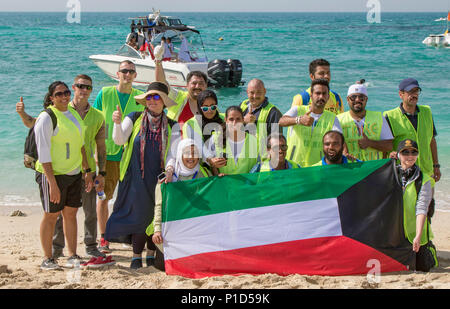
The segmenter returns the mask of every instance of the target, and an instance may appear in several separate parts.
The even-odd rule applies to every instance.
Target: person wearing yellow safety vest
[[[82,196],[84,216],[84,240],[86,247],[86,255],[93,257],[104,256],[104,254],[98,251],[96,239],[97,234],[96,195],[96,191],[103,191],[104,181],[103,173],[105,169],[106,155],[104,118],[102,114],[97,110],[90,107],[88,100],[92,91],[92,80],[88,75],[81,74],[75,77],[72,87],[74,94],[73,100],[68,104],[75,109],[83,120],[86,127],[84,143],[89,167],[92,171],[96,171],[96,161],[93,153],[97,153],[99,172],[94,181],[99,183],[95,190],[87,192],[82,188]],[[62,217],[60,215],[56,221],[55,234],[53,240],[53,258],[57,259],[63,255],[63,249],[65,245],[64,240]],[[30,128],[34,126],[36,119],[28,115],[25,111],[25,106],[21,97],[21,101],[16,104],[16,109],[25,125]],[[82,187],[84,187],[84,180],[82,180]]]
[[[280,120],[280,126],[284,127],[288,127],[287,140],[288,147],[287,158],[299,164],[303,167],[308,167],[318,162],[323,155],[322,138],[327,131],[333,130],[342,131],[339,121],[335,114],[324,109],[326,103],[329,97],[329,88],[327,79],[313,80],[311,87],[311,94],[312,104],[309,106],[293,106]]]
[[[343,155],[345,142],[345,138],[343,134],[338,131],[331,130],[326,132],[323,138],[323,151],[324,155],[320,161],[312,166],[319,166],[341,164],[345,164],[355,161],[352,158],[350,162],[349,158],[347,156]],[[360,160],[356,160],[356,162],[361,162]]]
[[[66,266],[72,267],[83,262],[76,252],[77,246],[77,212],[82,203],[81,199],[82,173],[83,172],[87,192],[93,188],[92,173],[88,172],[89,166],[84,148],[84,139],[85,125],[76,111],[69,105],[71,93],[66,84],[60,81],[56,81],[50,85],[45,100],[45,104],[52,111],[56,118],[57,124],[54,129],[51,117],[48,113],[43,112],[38,116],[34,128],[38,159],[36,163],[36,181],[39,186],[44,213],[40,228],[40,236],[45,258],[41,265],[41,269],[46,270],[60,269],[52,254],[52,238],[54,233],[56,221],[59,215],[62,214],[64,223],[64,233],[66,238],[69,256]]]
[[[431,229],[429,217],[429,208],[432,198],[431,177],[423,172],[416,164],[419,154],[418,145],[414,140],[406,139],[399,142],[397,152],[400,163],[396,166],[400,184],[403,190],[403,207],[404,229],[406,238],[411,242],[413,251],[416,252],[416,270],[423,271],[428,271],[433,267],[438,265],[436,254],[436,249],[431,240],[433,236]]]
[[[243,113],[239,106],[231,106],[227,108],[225,115],[226,128],[225,132],[214,132],[211,137],[206,143],[205,147],[208,151],[207,156],[207,163],[213,168],[213,175],[218,175],[240,174],[249,173],[252,167],[257,163],[259,155],[257,145],[257,140],[255,136],[244,131]]]
[[[286,153],[288,148],[286,138],[281,134],[276,133],[272,133],[268,138],[267,143],[267,150],[268,158],[259,162],[254,166],[250,172],[251,173],[263,172],[270,171],[300,168],[300,165],[290,160],[286,160]]]
[[[206,149],[204,152],[203,149],[204,143],[209,139],[214,131],[223,131],[225,127],[224,115],[220,113],[219,114],[217,97],[213,90],[206,90],[201,92],[198,96],[197,102],[200,113],[196,115],[183,124],[183,138],[189,138],[194,140],[196,144],[202,146],[202,157],[205,162],[206,159],[205,155]]]
[[[189,138],[184,138],[178,145],[176,157],[174,177],[172,178],[172,182],[184,181],[188,180],[204,178],[211,176],[208,170],[204,169],[200,164],[200,145],[196,144],[195,141]],[[152,240],[157,246],[155,257],[155,267],[163,271],[165,270],[164,263],[162,243],[163,243],[162,233],[162,198],[161,185],[157,184],[155,191],[155,201],[154,218],[152,222],[148,227],[146,231],[147,235],[153,235]]]
[[[417,80],[412,78],[408,78],[401,81],[399,85],[399,95],[402,101],[399,107],[385,112],[384,114],[391,128],[394,137],[393,146],[395,150],[403,139],[410,139],[416,141],[418,145],[419,154],[417,165],[421,168],[422,172],[428,175],[432,178],[432,187],[434,187],[434,183],[439,181],[441,176],[440,165],[438,159],[437,145],[435,137],[437,135],[430,106],[424,105],[418,105],[418,101],[421,89]]]
[[[123,147],[114,143],[112,136],[113,128],[112,114],[118,107],[121,111],[122,117],[124,117],[132,112],[143,111],[144,107],[135,101],[135,97],[143,92],[133,88],[132,84],[137,75],[135,64],[128,60],[120,62],[117,76],[119,80],[119,84],[115,86],[107,87],[102,88],[97,97],[93,107],[101,111],[105,117],[106,127],[106,148],[107,158],[105,172],[105,185],[104,191],[107,199],[97,201],[97,211],[99,230],[101,235],[99,250],[104,253],[111,253],[108,243],[104,239],[105,228],[109,213],[108,210],[108,202],[112,198],[119,179],[119,165],[122,157]]]
[[[187,91],[176,90],[171,87],[170,86],[169,97],[177,104],[166,109],[168,118],[178,122],[181,128],[183,124],[199,112],[197,104],[197,96],[203,91],[207,89],[208,82],[208,78],[206,74],[200,71],[190,71],[186,78],[186,87]],[[162,63],[162,58],[165,48],[163,44],[155,47],[155,80],[164,83],[169,84],[166,79],[166,75]]]
[[[258,141],[258,148],[263,157],[265,156],[267,138],[272,132],[282,134],[283,130],[278,123],[282,115],[278,108],[269,102],[266,96],[266,89],[262,80],[258,79],[252,79],[247,86],[247,94],[248,98],[242,102],[240,106],[244,114],[244,122],[248,131],[256,136]]]
[[[117,145],[125,145],[120,167],[120,180],[117,198],[114,204],[114,209],[107,222],[105,236],[106,241],[121,242],[129,242],[128,238],[131,234],[131,241],[133,245],[133,256],[130,267],[134,269],[142,267],[142,253],[146,243],[148,248],[147,255],[151,260],[155,249],[150,237],[145,234],[146,229],[154,214],[153,210],[155,202],[155,188],[159,177],[165,169],[166,182],[171,182],[175,162],[173,150],[177,150],[177,144],[181,138],[180,129],[177,123],[169,119],[164,112],[164,107],[169,107],[175,104],[168,96],[168,86],[158,82],[152,82],[148,87],[146,93],[135,97],[136,101],[145,107],[145,111],[130,113],[122,122],[122,116],[119,108],[113,114],[114,125],[113,138]]]
[[[337,116],[341,125],[347,148],[347,153],[353,157],[362,161],[375,160],[383,159],[383,152],[391,151],[393,138],[390,128],[386,120],[383,116],[381,112],[371,111],[366,110],[366,106],[368,99],[368,95],[367,88],[362,84],[363,80],[361,82],[350,86],[347,95],[347,100],[350,110],[346,112],[342,113]]]
[[[311,80],[325,78],[330,84],[331,80],[330,63],[324,59],[314,59],[309,65],[309,71]],[[324,109],[334,113],[337,115],[344,112],[344,108],[342,100],[339,94],[329,89],[329,97],[327,101]],[[309,88],[294,96],[292,106],[311,105],[312,103],[311,92],[311,88]]]

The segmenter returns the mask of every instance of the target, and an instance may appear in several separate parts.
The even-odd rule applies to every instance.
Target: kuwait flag
[[[367,274],[370,269],[370,260],[378,260],[381,272],[403,271],[414,267],[415,255],[410,244],[405,237],[403,225],[402,190],[397,181],[393,161],[388,159],[343,165],[321,166],[279,171],[205,178],[163,185],[163,225],[162,230],[166,272],[171,275],[179,275],[191,278],[224,275],[275,273],[281,275],[297,274],[314,275],[338,275]]]

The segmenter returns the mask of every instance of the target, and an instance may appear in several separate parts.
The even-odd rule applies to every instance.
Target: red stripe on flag
[[[214,276],[251,274],[255,275],[267,273],[273,273],[284,276],[292,274],[337,276],[342,275],[367,274],[373,265],[367,266],[367,262],[372,259],[380,261],[380,272],[405,271],[407,267],[379,251],[352,239],[342,236],[336,236],[301,240],[240,249],[199,254],[183,258],[165,261],[166,273],[170,275],[178,275],[190,278],[198,278]]]

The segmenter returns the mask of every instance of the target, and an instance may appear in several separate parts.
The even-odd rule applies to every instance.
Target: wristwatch
[[[98,174],[104,176],[102,177],[106,177],[106,171],[99,171]]]
[[[91,168],[89,168],[85,170],[85,173],[90,173],[91,172]]]
[[[433,164],[433,168],[440,168],[440,164],[438,162],[437,164]]]

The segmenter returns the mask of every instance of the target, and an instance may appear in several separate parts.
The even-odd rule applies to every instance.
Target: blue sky
[[[69,10],[66,6],[69,1],[79,1],[81,4],[81,11],[88,12],[114,11],[131,12],[144,12],[151,11],[152,6],[164,12],[283,12],[366,12],[370,9],[367,6],[368,2],[373,0],[270,0],[209,0],[13,0],[15,1],[2,0],[0,4],[0,11],[60,11],[64,12]],[[450,7],[450,0],[379,0],[381,7],[381,12],[441,12],[445,13]]]

